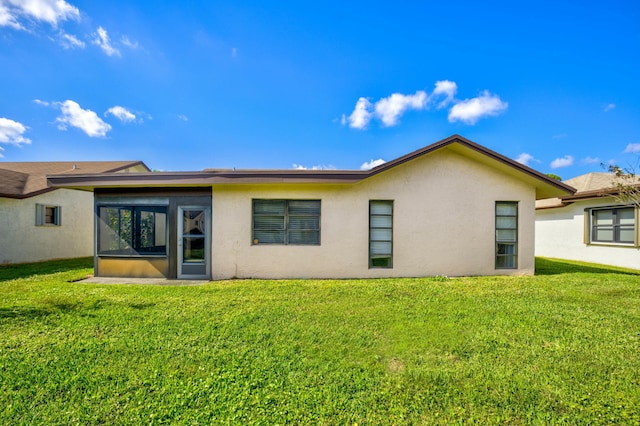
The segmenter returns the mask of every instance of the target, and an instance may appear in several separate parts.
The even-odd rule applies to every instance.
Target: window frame
[[[169,248],[169,206],[165,205],[129,204],[111,203],[96,205],[96,255],[100,257],[167,257]],[[142,213],[154,213],[154,220],[153,224],[154,230],[154,241],[156,240],[155,235],[155,229],[157,226],[156,214],[164,214],[164,234],[163,239],[165,244],[159,246],[154,243],[152,250],[144,251],[146,247],[142,247],[142,237],[143,231],[141,222]],[[119,249],[105,250],[101,250],[102,237],[101,230],[104,225],[102,221],[101,209],[118,209],[118,232],[117,234]],[[130,212],[131,218],[131,224],[129,228],[130,240],[126,241],[120,237],[123,230],[121,226],[121,211],[126,211]],[[119,247],[122,242],[126,243],[129,247]],[[164,247],[164,250],[153,250],[157,247]],[[106,225],[109,229],[113,230],[112,226]]]
[[[587,236],[587,243],[590,245],[602,245],[628,247],[638,247],[638,208],[633,205],[617,205],[613,206],[603,206],[584,209],[586,210],[588,223],[586,228]],[[595,221],[596,212],[609,211],[611,211],[613,218],[613,223],[609,225],[608,224],[598,225],[594,223]],[[620,217],[617,210],[631,210],[633,213],[633,224],[620,224]],[[604,229],[611,228],[613,235],[612,240],[600,240],[595,238],[597,229]],[[633,231],[633,241],[620,241],[620,232],[621,228]]]
[[[394,200],[369,200],[369,236],[368,261],[369,269],[393,269],[394,252],[393,233],[393,226],[395,210]],[[390,243],[390,253],[372,253],[373,243],[377,242]],[[382,204],[390,206],[391,212],[390,214],[374,214],[372,211],[372,207],[376,204]],[[390,217],[391,224],[389,227],[377,226],[373,226],[373,217]],[[373,239],[373,230],[390,230],[391,237],[389,240],[383,239]],[[385,259],[388,258],[388,264],[384,265],[375,264],[375,259]]]
[[[45,204],[36,204],[36,220],[35,222],[36,226],[42,226],[46,227],[57,226],[62,226],[61,215],[61,206],[57,205]],[[51,210],[51,215],[47,215],[48,210]],[[47,218],[52,217],[51,221]]]
[[[519,241],[518,237],[519,233],[519,201],[495,201],[495,251],[494,255],[495,263],[495,269],[518,269],[519,259]],[[498,208],[502,205],[515,206],[515,215],[508,215],[498,214]],[[499,226],[500,218],[515,218],[515,226],[509,227]],[[499,231],[515,231],[515,237],[513,240],[503,239],[499,238]],[[513,247],[513,252],[510,253],[505,250],[508,247]],[[511,258],[512,262],[507,261]],[[505,251],[504,254],[500,251]]]
[[[277,199],[253,198],[252,204],[251,246],[321,246],[321,231],[322,203],[322,199]],[[256,217],[282,217],[282,227],[277,229],[262,228],[256,229]],[[317,227],[312,229],[310,228],[299,229],[290,227],[290,221],[292,217],[305,218],[317,218]],[[284,211],[282,214],[272,213],[256,213],[256,204],[262,202],[271,204],[284,203]],[[305,203],[305,202],[317,204],[317,214],[300,212],[292,213],[290,207],[292,203]],[[282,232],[282,242],[262,242],[257,238],[256,231],[261,232]],[[291,235],[295,232],[305,232],[318,234],[316,240],[308,243],[302,242],[291,242]]]

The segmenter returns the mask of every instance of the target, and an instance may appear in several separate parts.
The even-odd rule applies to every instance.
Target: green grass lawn
[[[501,277],[349,280],[225,281],[186,287],[81,284],[70,282],[91,273],[91,259],[0,267],[0,424],[386,424],[508,423],[513,424],[640,424],[640,275],[632,271],[538,258],[535,277]]]

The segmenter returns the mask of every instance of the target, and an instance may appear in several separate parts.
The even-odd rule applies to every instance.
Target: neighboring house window
[[[393,268],[393,201],[383,200],[371,200],[369,204],[369,268]]]
[[[36,204],[36,226],[61,226],[61,207],[48,205]]]
[[[98,206],[98,255],[166,255],[167,251],[166,245],[167,237],[167,206]]]
[[[252,240],[254,245],[320,245],[320,222],[321,204],[320,200],[287,200],[253,199],[253,211]]]
[[[517,269],[518,239],[518,202],[501,202],[496,202],[495,209],[495,215],[496,219],[495,226],[495,263],[496,269]]]
[[[591,222],[590,228],[591,232],[590,241],[596,243],[608,243],[631,244],[635,243],[635,207],[616,207],[614,208],[592,209],[590,214]]]

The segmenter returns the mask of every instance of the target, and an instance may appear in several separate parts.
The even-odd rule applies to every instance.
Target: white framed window
[[[595,208],[588,210],[589,226],[589,238],[589,243],[604,244],[637,245],[636,231],[636,208],[632,206],[615,206],[617,207]]]
[[[369,268],[393,268],[393,201],[389,200],[371,200],[369,203]]]
[[[61,226],[62,223],[61,218],[61,206],[52,205],[36,204],[36,218],[35,222],[36,226]]]
[[[320,245],[320,226],[321,200],[290,200],[254,199],[252,203],[252,245]]]
[[[495,269],[517,269],[518,265],[518,202],[506,201],[497,201],[495,205]]]

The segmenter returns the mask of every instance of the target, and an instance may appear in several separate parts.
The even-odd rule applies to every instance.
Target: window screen
[[[379,200],[371,200],[369,206],[369,267],[376,268],[392,268],[393,264],[393,201]]]
[[[98,206],[98,255],[165,255],[167,251],[167,206]]]
[[[253,199],[253,224],[252,241],[254,245],[272,244],[277,245],[320,245],[320,220],[321,204],[320,200],[275,200]]]
[[[496,202],[495,209],[495,261],[496,269],[516,269],[518,264],[517,262],[518,250],[518,202]]]

